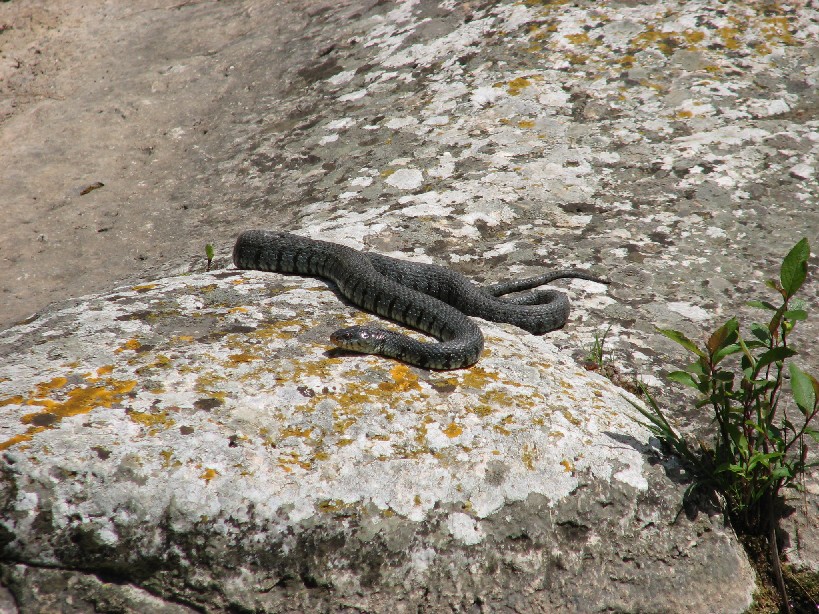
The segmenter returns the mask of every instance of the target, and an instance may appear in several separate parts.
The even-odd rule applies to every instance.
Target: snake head
[[[354,326],[335,331],[331,334],[330,339],[335,345],[346,350],[362,353],[371,354],[375,354],[382,353],[383,347],[390,333],[383,329],[371,326]]]

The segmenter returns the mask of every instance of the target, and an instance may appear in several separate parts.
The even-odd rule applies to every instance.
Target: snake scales
[[[240,234],[234,247],[233,260],[237,268],[315,276],[331,280],[343,296],[359,307],[425,332],[439,339],[439,343],[420,342],[406,335],[370,325],[345,328],[334,332],[330,338],[338,347],[358,352],[388,356],[420,367],[434,369],[454,369],[467,367],[477,362],[483,349],[483,336],[480,329],[467,315],[476,316],[493,321],[510,323],[536,334],[560,328],[565,324],[570,310],[568,298],[561,292],[551,289],[502,298],[506,294],[532,289],[559,278],[572,277],[608,283],[579,269],[561,269],[536,277],[479,287],[460,274],[440,266],[408,262],[377,254],[361,252],[342,245],[310,239],[284,232],[249,230]]]

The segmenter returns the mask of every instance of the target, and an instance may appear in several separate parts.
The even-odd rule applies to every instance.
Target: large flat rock
[[[377,357],[336,354],[326,341],[333,328],[371,318],[343,305],[321,281],[231,270],[166,279],[89,298],[0,333],[2,512],[3,559],[30,567],[71,570],[141,586],[168,600],[211,610],[308,611],[354,607],[375,611],[487,607],[493,611],[545,609],[741,612],[750,602],[754,578],[740,546],[714,513],[681,514],[677,468],[660,463],[622,390],[580,367],[547,340],[508,326],[483,323],[488,345],[479,364],[463,371],[429,372]]]

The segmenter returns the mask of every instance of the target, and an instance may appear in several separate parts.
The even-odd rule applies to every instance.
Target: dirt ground
[[[186,2],[159,0],[135,3],[110,0],[93,9],[82,1],[13,0],[0,3],[0,209],[0,330],[58,301],[177,271],[204,266],[206,242],[229,244],[243,225],[252,225],[240,203],[252,197],[239,186],[222,185],[217,170],[219,163],[239,153],[230,150],[230,134],[245,118],[244,109],[268,105],[275,116],[277,92],[287,92],[287,74],[300,61],[298,37],[312,11],[293,12],[294,2]],[[280,62],[262,64],[261,49],[279,50]],[[259,37],[252,25],[263,16],[275,25]],[[260,66],[239,65],[239,57],[259,57]],[[219,258],[228,258],[227,248],[216,251]],[[302,48],[308,58],[315,51]]]

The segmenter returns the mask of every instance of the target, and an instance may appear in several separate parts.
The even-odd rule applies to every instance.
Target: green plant
[[[591,345],[585,358],[586,362],[594,366],[596,370],[602,370],[606,364],[605,347],[605,341],[611,329],[611,324],[602,333],[597,330],[594,334],[594,340]]]
[[[214,249],[212,244],[208,243],[205,247],[206,254],[207,260],[207,266],[206,271],[210,271],[211,266],[214,256]]]
[[[807,460],[809,440],[819,441],[819,431],[810,424],[819,412],[819,381],[790,361],[797,353],[790,344],[790,338],[798,322],[808,318],[804,303],[793,297],[805,281],[810,253],[807,239],[801,239],[782,261],[779,279],[765,282],[781,296],[781,304],[777,306],[767,301],[751,301],[750,306],[766,310],[771,316],[767,324],[750,324],[750,337],[742,337],[738,320],[733,317],[716,330],[701,347],[677,330],[657,329],[696,357],[685,369],[668,374],[669,379],[697,390],[701,398],[695,407],[710,406],[713,412],[714,435],[710,443],[699,441],[695,446],[673,428],[654,399],[647,394],[648,410],[634,405],[648,422],[643,423],[654,435],[687,463],[697,478],[691,488],[709,486],[723,496],[727,513],[738,532],[766,537],[776,580],[788,608],[779,560],[776,532],[781,511],[782,488],[801,488],[800,479],[808,468],[819,464]],[[791,405],[786,400],[786,387],[790,390]]]

